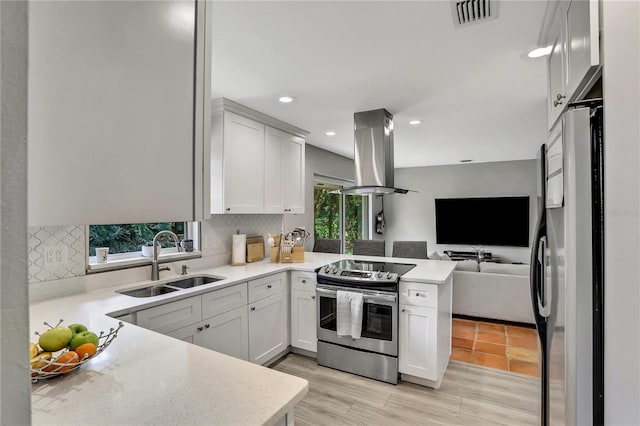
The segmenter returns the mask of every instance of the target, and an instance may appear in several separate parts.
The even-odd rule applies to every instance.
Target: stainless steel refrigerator
[[[541,391],[540,424],[583,425],[604,423],[604,371],[603,352],[604,259],[603,124],[603,109],[600,99],[573,103],[551,133],[548,143],[541,146],[538,156],[538,219],[532,245],[531,260],[531,290],[532,302],[541,348]]]

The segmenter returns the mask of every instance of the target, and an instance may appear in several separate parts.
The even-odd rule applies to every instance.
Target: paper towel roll
[[[246,234],[234,234],[232,240],[232,254],[231,265],[242,265],[246,263]]]

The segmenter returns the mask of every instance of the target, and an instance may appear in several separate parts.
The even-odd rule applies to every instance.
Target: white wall
[[[355,170],[354,161],[348,158],[311,145],[307,144],[305,158],[306,165],[305,184],[305,214],[301,215],[284,215],[284,232],[289,232],[296,227],[305,227],[308,232],[313,234],[314,224],[314,202],[313,191],[314,175],[317,174],[352,181],[355,179],[354,168]],[[313,237],[305,245],[305,250],[311,251],[313,247]]]
[[[536,160],[517,161],[439,166],[395,169],[395,186],[402,188],[418,191],[418,193],[411,192],[406,195],[395,195],[385,196],[384,203],[386,232],[384,236],[387,254],[392,254],[392,241],[397,240],[426,240],[429,252],[436,250],[440,252],[446,249],[461,250],[470,250],[470,246],[436,245],[435,212],[435,198],[514,196],[530,196],[530,234],[534,232],[536,211]],[[484,250],[503,257],[505,261],[529,263],[529,248],[485,246]]]
[[[604,67],[603,72],[605,164],[605,339],[605,423],[609,425],[640,425],[640,175],[639,171],[640,155],[640,5],[637,1],[602,1]]]
[[[27,2],[5,2],[0,2],[0,179],[0,283],[0,425],[25,425],[30,423],[31,416],[30,409],[31,386],[29,378],[29,361],[27,353],[29,331],[27,271],[26,259],[27,245],[26,220],[27,198],[26,158],[27,146],[27,58],[28,54],[27,21]]]

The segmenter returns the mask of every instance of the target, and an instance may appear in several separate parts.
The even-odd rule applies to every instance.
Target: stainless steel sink
[[[223,280],[226,278],[220,277],[193,276],[193,277],[184,278],[164,283],[131,290],[121,290],[116,292],[133,297],[142,298],[156,296],[182,290],[199,286]]]
[[[183,289],[191,288],[207,284],[223,280],[226,278],[218,277],[214,277],[194,276],[196,277],[191,277],[169,282],[165,284],[171,287],[175,287]]]
[[[147,287],[124,291],[118,291],[118,293],[134,297],[140,298],[156,296],[165,294],[180,290],[181,289],[169,287],[164,285],[154,285]]]

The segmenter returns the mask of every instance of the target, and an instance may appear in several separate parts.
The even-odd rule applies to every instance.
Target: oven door
[[[397,328],[398,314],[397,293],[388,293],[325,285],[316,285],[317,313],[317,340],[393,356],[398,354]],[[360,339],[355,339],[350,336],[338,336],[336,331],[337,305],[337,290],[356,292],[364,293],[362,330]]]

